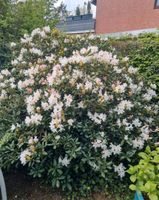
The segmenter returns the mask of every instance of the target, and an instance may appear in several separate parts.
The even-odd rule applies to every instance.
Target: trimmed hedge
[[[122,56],[127,56],[129,57],[129,61],[132,66],[138,68],[141,75],[145,78],[151,82],[156,84],[159,92],[159,34],[155,33],[146,33],[140,35],[136,37],[131,36],[126,36],[119,39],[111,38],[108,40],[108,44],[113,48],[114,48],[117,55]]]

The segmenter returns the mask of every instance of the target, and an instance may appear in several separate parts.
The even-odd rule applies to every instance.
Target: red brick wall
[[[122,32],[127,31],[143,29],[150,28],[159,28],[159,9],[154,9],[155,0],[97,0],[97,4],[96,29],[96,33],[99,34],[118,32]]]

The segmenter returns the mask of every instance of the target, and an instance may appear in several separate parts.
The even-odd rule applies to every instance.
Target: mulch
[[[13,172],[5,173],[4,176],[6,184],[7,192],[8,196],[8,200],[62,200],[66,199],[59,193],[61,192],[54,192],[51,187],[42,185],[38,180],[34,180],[27,176],[22,172],[21,172],[11,171]],[[111,200],[104,196],[104,194],[98,194],[93,194],[93,196],[88,199],[90,200]],[[85,199],[80,199],[83,200],[87,200]]]

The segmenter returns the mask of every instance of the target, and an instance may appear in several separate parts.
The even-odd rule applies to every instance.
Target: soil
[[[62,198],[58,192],[54,193],[49,187],[43,186],[38,182],[40,181],[33,180],[21,172],[22,173],[13,172],[11,172],[4,175],[4,176],[6,184],[8,199],[9,200],[61,200]]]
[[[53,190],[49,187],[44,186],[39,183],[39,181],[35,180],[33,180],[21,172],[19,173],[18,171],[18,173],[14,171],[13,172],[7,173],[4,175],[5,179],[8,197],[8,200],[62,200],[66,199],[59,193],[61,192],[53,192]],[[111,200],[107,198],[106,198],[104,194],[93,194],[93,197],[88,200]],[[86,199],[81,199],[84,200]]]

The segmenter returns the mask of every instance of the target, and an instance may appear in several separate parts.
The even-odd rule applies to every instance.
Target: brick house
[[[99,34],[118,33],[122,32],[141,31],[145,31],[147,30],[152,31],[158,28],[159,28],[159,0],[93,0],[92,3],[97,6],[96,17],[96,33]]]

